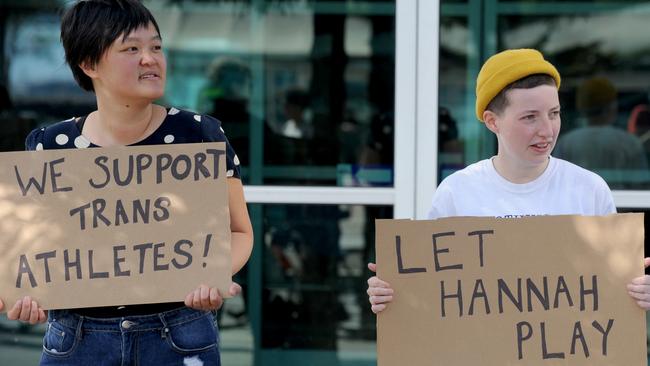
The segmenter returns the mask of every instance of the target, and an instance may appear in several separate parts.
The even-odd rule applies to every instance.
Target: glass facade
[[[312,4],[276,1],[218,2],[180,1],[175,6],[151,0],[149,4],[160,24],[168,56],[169,76],[166,103],[210,114],[220,119],[242,163],[244,183],[272,185],[368,186],[392,186],[393,97],[395,16],[393,2],[316,2]]]
[[[375,201],[374,192],[398,193],[397,172],[394,145],[408,121],[395,121],[398,5],[397,1],[193,0],[144,1],[160,24],[168,65],[168,84],[162,104],[207,113],[219,118],[242,163],[243,181],[249,187],[287,188],[292,194],[248,200],[255,233],[254,251],[248,266],[235,278],[244,286],[244,295],[228,301],[220,312],[222,362],[227,365],[375,365],[375,317],[370,313],[366,294],[367,262],[374,259],[374,219],[398,217],[397,202]],[[648,109],[650,90],[650,40],[647,36],[648,1],[444,0],[440,1],[437,181],[477,160],[496,154],[496,139],[474,116],[474,81],[482,62],[490,55],[505,48],[538,47],[557,66],[563,77],[560,93],[563,125],[556,154],[600,173],[617,193],[649,190],[650,128]],[[88,113],[94,109],[94,96],[79,89],[64,61],[59,39],[59,12],[69,1],[3,0],[0,9],[0,151],[22,150],[25,135],[33,128]],[[0,316],[0,364],[36,364],[40,353],[43,327],[10,322]],[[650,197],[645,201],[620,204],[622,209],[639,211],[650,207]],[[314,199],[308,188],[333,188],[331,196]],[[368,189],[368,193],[343,195],[348,188]],[[408,159],[429,161],[430,157],[412,154]],[[426,24],[418,26],[419,31],[432,32]],[[582,145],[571,142],[577,134]]]
[[[370,275],[365,264],[374,258],[374,219],[379,218],[391,218],[393,214],[389,206],[312,205],[262,205],[264,242],[260,247],[262,272],[261,293],[253,294],[258,300],[251,303],[260,308],[261,326],[259,330],[261,358],[264,364],[285,364],[338,365],[374,363],[375,318],[368,308],[365,279]]]

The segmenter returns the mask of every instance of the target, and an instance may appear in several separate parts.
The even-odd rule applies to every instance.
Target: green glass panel
[[[384,206],[315,205],[263,205],[264,229],[262,248],[262,287],[259,293],[262,320],[261,339],[261,356],[263,364],[358,365],[376,363],[375,348],[376,320],[369,307],[366,291],[367,287],[366,280],[371,275],[365,264],[374,260],[374,220],[378,218],[392,218],[392,208]]]
[[[196,2],[180,1],[175,8],[151,1],[165,40],[170,68],[166,100],[170,104],[210,114],[221,120],[225,130],[242,163],[244,183],[279,185],[372,186],[393,186],[395,21],[395,1],[251,2],[204,2],[200,7]]]

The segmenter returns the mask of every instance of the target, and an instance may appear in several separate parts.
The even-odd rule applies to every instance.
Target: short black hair
[[[74,77],[83,90],[94,91],[92,81],[78,65],[85,63],[95,66],[114,41],[121,35],[125,37],[136,29],[153,24],[160,36],[160,31],[158,25],[150,11],[138,0],[79,0],[63,15],[61,23],[61,39],[65,52],[66,61],[71,69]]]
[[[554,78],[547,74],[532,74],[507,85],[493,98],[487,106],[486,109],[498,114],[502,113],[508,105],[507,91],[514,89],[531,89],[542,85],[557,86]]]

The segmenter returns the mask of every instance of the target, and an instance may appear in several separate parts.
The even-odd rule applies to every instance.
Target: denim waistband
[[[73,313],[68,310],[51,310],[49,313],[49,321],[58,323],[70,328],[91,331],[118,332],[127,332],[142,331],[165,328],[194,320],[210,314],[212,312],[191,309],[186,307],[176,309],[154,314],[118,317],[112,318],[96,318],[88,317]]]

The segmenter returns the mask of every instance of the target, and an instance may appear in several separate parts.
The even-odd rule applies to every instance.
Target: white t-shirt
[[[482,160],[454,173],[442,181],[435,192],[428,215],[428,219],[456,216],[476,216],[517,217],[533,215],[560,215],[565,214],[588,215],[605,215],[617,212],[611,192],[605,181],[596,174],[564,160],[551,157],[547,167],[540,177],[529,183],[517,184],[508,181],[498,174],[491,159]]]

